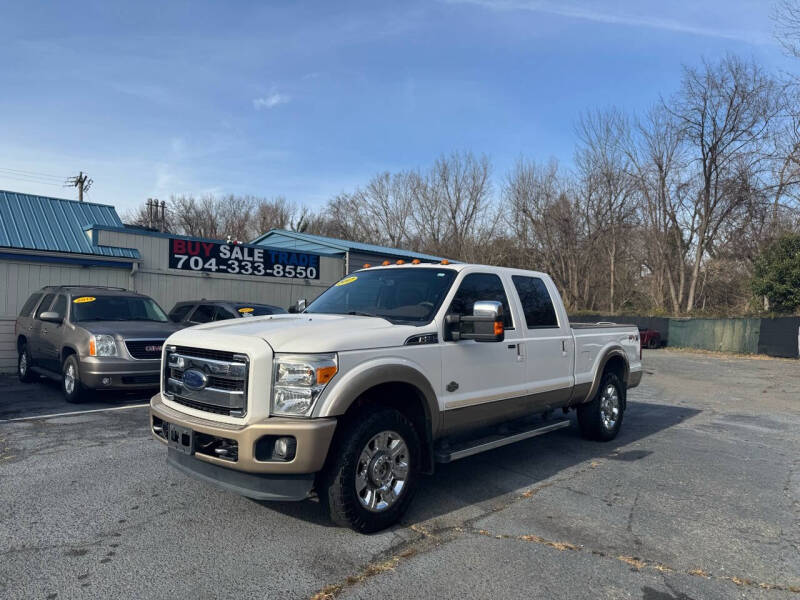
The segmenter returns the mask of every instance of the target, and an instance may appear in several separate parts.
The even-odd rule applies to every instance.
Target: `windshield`
[[[451,269],[415,268],[404,268],[378,269],[370,271],[360,271],[341,280],[318,297],[304,312],[309,313],[348,314],[382,317],[394,323],[424,324],[431,321],[442,303],[457,273]]]
[[[75,322],[96,321],[144,321],[167,322],[167,317],[163,310],[151,299],[146,297],[130,296],[84,296],[72,299],[71,321]]]
[[[239,314],[244,317],[251,316],[260,316],[287,313],[283,308],[273,306],[252,304],[246,305],[236,306],[236,309]]]

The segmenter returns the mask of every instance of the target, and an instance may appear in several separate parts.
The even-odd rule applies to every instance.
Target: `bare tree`
[[[729,183],[735,176],[741,160],[758,161],[764,159],[760,147],[765,143],[769,127],[780,111],[777,84],[756,65],[733,57],[728,57],[717,64],[705,63],[702,69],[686,68],[680,92],[669,109],[678,120],[683,140],[687,145],[699,173],[694,208],[697,216],[694,255],[685,310],[690,313],[694,308],[703,259],[715,241],[720,229],[740,206],[741,195],[728,193],[732,188]]]

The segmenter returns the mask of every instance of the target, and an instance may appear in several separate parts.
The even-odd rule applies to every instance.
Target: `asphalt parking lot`
[[[727,598],[800,598],[800,362],[733,358],[662,350],[647,352],[644,384],[631,392],[622,434],[609,445],[583,441],[573,427],[441,467],[435,476],[427,477],[402,525],[369,537],[329,525],[317,503],[263,504],[226,493],[167,468],[164,447],[148,437],[145,397],[105,397],[80,408],[64,404],[54,383],[23,385],[10,377],[0,378],[0,593],[2,598],[571,598],[634,598],[648,600]]]

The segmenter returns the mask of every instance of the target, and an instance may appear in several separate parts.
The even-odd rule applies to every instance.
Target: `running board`
[[[436,449],[435,457],[436,463],[448,463],[480,453],[567,427],[572,423],[568,418],[554,422],[522,430],[517,429],[515,433],[503,434],[494,434],[473,440],[469,440],[449,447]]]

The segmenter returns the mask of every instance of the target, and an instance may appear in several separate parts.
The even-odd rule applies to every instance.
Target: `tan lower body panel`
[[[190,428],[194,431],[237,441],[239,458],[235,462],[196,452],[194,458],[223,467],[251,473],[274,474],[304,474],[319,472],[324,464],[337,422],[335,418],[298,419],[272,417],[258,423],[240,426],[210,421],[181,413],[165,405],[158,394],[152,398],[150,408],[150,424],[152,436],[166,445],[166,441],[152,430],[152,417],[154,416],[168,423]],[[284,462],[274,461],[260,461],[255,459],[255,444],[264,435],[281,436],[295,436],[297,443],[296,455],[293,460]]]
[[[555,390],[511,398],[482,403],[470,406],[448,410],[444,414],[444,429],[442,436],[456,435],[470,430],[489,426],[522,417],[532,415],[568,405],[571,397],[572,388],[564,388]]]

